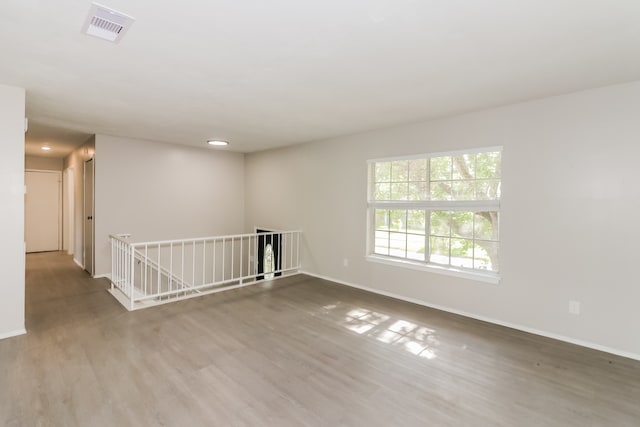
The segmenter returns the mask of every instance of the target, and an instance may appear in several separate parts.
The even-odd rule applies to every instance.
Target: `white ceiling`
[[[246,152],[321,139],[590,88],[640,79],[640,1],[636,0],[188,0],[165,2],[153,0],[100,0],[106,5],[137,18],[119,45],[84,35],[80,31],[91,4],[85,0],[3,0],[0,4],[0,82],[27,88],[27,113],[33,124],[84,135],[99,133],[202,146],[207,137],[231,140],[230,150]]]

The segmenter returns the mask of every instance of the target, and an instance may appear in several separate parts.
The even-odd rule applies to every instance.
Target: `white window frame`
[[[428,200],[410,201],[374,201],[375,169],[372,165],[376,163],[450,156],[456,156],[489,152],[503,152],[503,146],[492,146],[472,149],[420,154],[416,155],[381,158],[367,160],[367,226],[366,259],[371,262],[379,263],[398,267],[431,272],[457,277],[465,278],[488,283],[497,284],[501,278],[499,272],[486,271],[461,267],[456,267],[429,262],[429,255],[425,253],[425,261],[414,260],[375,253],[375,209],[426,210],[425,240],[429,240],[430,233],[429,212],[434,210],[455,211],[478,211],[482,210],[497,211],[500,215],[500,200],[435,201]],[[498,242],[498,253],[500,254],[500,238]],[[499,180],[502,184],[502,172]]]

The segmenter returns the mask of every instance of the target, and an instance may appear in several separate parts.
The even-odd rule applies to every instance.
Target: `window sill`
[[[372,262],[410,269],[424,271],[478,281],[493,284],[498,284],[501,278],[499,274],[487,272],[488,273],[465,270],[433,264],[429,264],[418,262],[414,262],[407,260],[374,255],[369,255],[366,257],[367,261]]]

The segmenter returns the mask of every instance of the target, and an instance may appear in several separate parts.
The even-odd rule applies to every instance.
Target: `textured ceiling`
[[[118,45],[84,35],[80,31],[91,3],[84,0],[3,0],[0,4],[0,83],[21,86],[27,89],[27,113],[37,135],[52,129],[82,139],[93,132],[201,146],[208,137],[231,140],[230,150],[247,152],[304,142],[640,79],[640,2],[636,0],[518,0],[329,0],[321,1],[287,0],[188,0],[167,3],[149,0],[101,0],[103,4],[135,17],[136,22]]]

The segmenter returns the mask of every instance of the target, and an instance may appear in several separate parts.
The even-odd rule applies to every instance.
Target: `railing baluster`
[[[296,268],[300,268],[300,232],[296,232],[297,240],[296,251],[297,255],[296,260]]]
[[[247,277],[250,277],[251,275],[251,236],[248,236],[247,239]]]
[[[135,250],[133,247],[129,246],[130,256],[130,268],[132,271],[131,276],[131,280],[128,287],[129,292],[130,304],[130,310],[133,310],[134,306],[134,293],[133,289],[135,285],[134,281],[135,281],[134,275],[135,261]]]
[[[204,285],[206,282],[206,244],[207,246],[206,240],[203,239],[203,250],[202,269],[203,274],[202,283],[200,284]]]
[[[216,245],[217,239],[213,239],[212,258],[212,283],[216,283],[216,274],[215,276],[216,268]]]
[[[192,278],[191,287],[194,287],[195,285],[195,269],[196,249],[196,242],[194,239],[192,246]]]
[[[184,251],[185,243],[183,240],[182,244],[181,253],[181,268],[180,285],[183,290],[184,288]]]
[[[302,234],[298,231],[271,231],[264,233],[256,233],[216,237],[140,243],[130,243],[122,236],[111,236],[111,292],[121,292],[129,298],[128,309],[143,307],[137,303],[152,299],[159,303],[203,293],[210,293],[249,285],[256,282],[258,278],[278,274],[293,273],[300,268],[301,251],[300,240]],[[272,265],[264,264],[264,260],[258,260],[258,252],[265,254],[268,245],[273,249]],[[186,244],[191,244],[191,263],[186,258]],[[189,275],[187,268],[191,268],[191,283],[185,282],[185,277]],[[199,268],[203,269],[201,281],[197,282],[196,277],[200,278]],[[261,272],[256,268],[260,263],[265,267]],[[202,253],[201,260],[198,250],[200,244]],[[210,251],[206,250],[209,243],[212,247]],[[170,254],[163,254],[163,250],[168,250]],[[208,280],[209,269],[211,273],[211,280]],[[220,268],[220,279],[216,276]],[[180,274],[175,274],[178,267]],[[168,260],[169,266],[164,265]],[[154,257],[153,250],[157,251]]]
[[[148,261],[147,263],[148,257],[148,246],[146,243],[144,247],[145,261],[144,286],[144,290],[143,295],[146,296],[147,294],[147,288],[148,280],[147,282],[148,276]]]
[[[157,253],[157,264],[158,268],[157,279],[157,289],[156,293],[160,293],[161,291],[161,274],[159,274],[159,268],[161,265],[161,247],[159,243],[157,246],[158,255]]]

